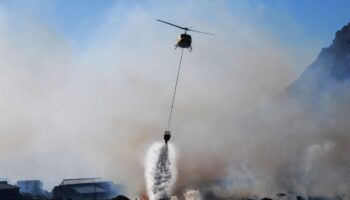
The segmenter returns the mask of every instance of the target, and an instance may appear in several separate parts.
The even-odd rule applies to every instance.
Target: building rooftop
[[[18,183],[27,182],[42,182],[39,180],[21,180],[17,181]]]
[[[104,181],[100,178],[79,178],[77,179],[63,179],[62,184],[63,185],[79,184],[90,183],[96,183]]]
[[[83,187],[74,187],[74,190],[80,194],[86,194],[97,193],[101,193],[110,192],[104,189],[99,187],[89,186],[85,186]]]
[[[18,189],[19,187],[8,184],[7,181],[0,181],[0,190],[7,189]]]

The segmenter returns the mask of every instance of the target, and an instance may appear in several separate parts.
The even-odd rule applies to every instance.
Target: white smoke
[[[3,8],[0,13],[0,159],[2,175],[15,180],[36,178],[43,180],[46,188],[50,189],[64,178],[99,176],[123,183],[133,195],[144,192],[144,172],[142,156],[147,149],[150,142],[162,136],[162,130],[166,122],[180,51],[173,51],[173,44],[180,31],[154,21],[159,18],[185,26],[192,26],[201,30],[216,33],[214,37],[192,33],[194,50],[190,53],[185,53],[175,110],[173,127],[179,158],[177,186],[181,187],[192,181],[217,179],[231,175],[254,181],[255,185],[267,190],[279,186],[290,188],[299,172],[308,172],[306,183],[318,182],[333,186],[344,181],[338,191],[346,191],[349,185],[348,165],[349,133],[348,102],[330,101],[334,112],[334,125],[328,125],[328,130],[307,119],[308,115],[290,105],[278,106],[274,105],[259,117],[263,121],[247,120],[252,130],[244,131],[238,127],[240,117],[253,110],[260,104],[286,87],[314,58],[324,44],[310,42],[314,36],[306,36],[301,46],[287,46],[303,34],[296,32],[294,24],[270,10],[252,7],[246,2],[240,7],[231,7],[224,1],[197,1],[164,2],[150,0],[148,6],[112,6],[99,26],[91,26],[89,30],[94,30],[94,37],[88,38],[82,51],[76,52],[69,41],[51,27],[14,9]],[[323,145],[329,141],[335,145],[330,148],[313,154],[307,150],[310,145],[317,144]],[[275,19],[283,19],[283,25],[270,28],[271,24],[267,14]],[[268,124],[279,124],[278,130],[272,130]],[[305,169],[293,171],[305,163]],[[295,71],[295,66],[299,67],[299,71]],[[312,183],[304,186],[312,187]]]
[[[201,197],[200,192],[197,190],[187,190],[184,194],[185,200],[202,200]]]

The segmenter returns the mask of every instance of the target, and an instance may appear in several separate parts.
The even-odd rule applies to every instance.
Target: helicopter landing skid
[[[190,47],[186,48],[189,52],[191,52],[193,48],[192,47],[191,45]],[[174,46],[175,51],[178,47],[178,45],[174,45]],[[182,48],[182,47],[181,46],[181,48]]]

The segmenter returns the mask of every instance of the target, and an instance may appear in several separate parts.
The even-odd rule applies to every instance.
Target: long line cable
[[[175,84],[174,91],[172,99],[172,103],[171,104],[169,116],[168,120],[167,131],[170,131],[170,129],[172,117],[174,104],[176,95],[177,87],[179,79],[180,71],[182,62],[183,54],[184,49],[182,47],[180,60],[178,68],[176,81]]]

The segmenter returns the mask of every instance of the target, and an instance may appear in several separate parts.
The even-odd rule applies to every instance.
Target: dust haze
[[[194,2],[168,3],[151,1],[143,6],[125,7],[116,5],[108,10],[102,23],[91,30],[93,36],[87,40],[84,49],[76,49],[71,41],[51,27],[26,14],[19,14],[9,9],[1,8],[0,21],[0,173],[12,180],[35,178],[43,180],[46,187],[50,188],[64,178],[100,176],[125,184],[132,194],[145,192],[144,167],[145,152],[151,143],[161,140],[166,124],[180,51],[172,48],[181,30],[156,22],[157,18],[217,34],[213,37],[193,33],[193,53],[185,52],[173,119],[172,141],[178,149],[178,188],[191,182],[224,178],[250,179],[252,193],[266,193],[282,190],[291,190],[302,193],[319,193],[329,195],[346,192],[349,185],[349,159],[344,153],[349,152],[348,119],[346,104],[335,99],[328,99],[327,114],[315,116],[300,108],[295,101],[287,99],[284,104],[270,100],[283,91],[303,70],[300,66],[305,67],[315,59],[320,47],[314,44],[297,50],[277,36],[297,27],[291,18],[279,32],[259,24],[257,18],[264,18],[267,10],[243,4],[238,8],[228,8],[225,2],[211,1],[199,4]],[[246,117],[258,111],[263,104],[264,108],[253,117]],[[17,24],[13,24],[13,18],[22,18]],[[273,123],[278,127],[270,128]],[[160,9],[153,8],[157,4]]]

